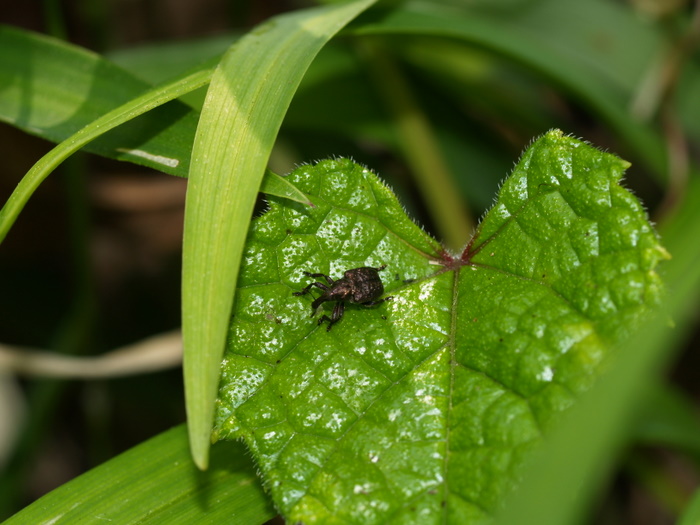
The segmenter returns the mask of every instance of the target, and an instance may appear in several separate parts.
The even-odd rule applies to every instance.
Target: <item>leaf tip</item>
[[[196,451],[192,449],[191,452],[193,461],[197,468],[201,471],[206,471],[208,468],[209,460],[208,447],[205,452]]]
[[[546,137],[554,139],[559,139],[563,137],[564,136],[564,132],[560,129],[556,128],[554,128],[550,130],[545,134]]]
[[[656,247],[659,253],[659,256],[661,260],[669,260],[673,258],[671,254],[666,248],[659,244]]]
[[[202,434],[194,431],[191,421],[188,424],[188,429],[190,448],[190,453],[193,462],[199,470],[203,471],[207,470],[209,465],[210,435],[209,433]]]

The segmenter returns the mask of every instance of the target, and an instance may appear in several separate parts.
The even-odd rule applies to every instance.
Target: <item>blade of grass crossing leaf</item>
[[[21,180],[0,212],[0,243],[4,239],[12,225],[30,197],[45,178],[62,162],[68,157],[90,142],[106,132],[132,119],[207,83],[211,76],[211,70],[201,70],[150,91],[113,110],[81,129],[70,137],[56,146],[37,162]]]
[[[213,462],[216,467],[206,474],[198,472],[190,461],[184,424],[155,437],[80,476],[49,493],[4,522],[7,525],[50,523],[117,523],[122,524],[165,523],[169,524],[218,523],[257,524],[269,520],[275,513],[255,473],[255,468],[242,443],[226,443],[213,449]]]
[[[257,28],[240,40],[225,56],[214,74],[203,109],[195,141],[187,196],[183,256],[183,334],[186,399],[192,454],[198,466],[206,469],[221,357],[223,353],[240,259],[254,203],[275,138],[292,97],[311,61],[327,41],[358,14],[372,4],[373,0],[359,0],[354,2],[320,7],[280,16]]]

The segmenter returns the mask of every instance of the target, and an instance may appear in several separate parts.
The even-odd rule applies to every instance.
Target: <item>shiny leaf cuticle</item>
[[[439,245],[406,217],[394,195],[367,170],[342,158],[300,168],[289,175],[290,181],[314,201],[316,209],[272,197],[270,210],[252,224],[239,286],[220,393],[216,433],[219,437],[244,438],[257,458],[275,501],[288,520],[321,523],[466,523],[488,521],[540,437],[596,378],[614,348],[659,300],[663,288],[653,268],[666,256],[638,201],[617,184],[627,163],[553,130],[534,143],[523,156],[460,260],[446,256]],[[309,282],[304,272],[323,273],[338,279],[346,269],[387,265],[381,276],[391,300],[369,308],[347,303],[344,317],[328,331],[311,316],[313,295],[293,296]],[[329,315],[332,302],[320,306]]]

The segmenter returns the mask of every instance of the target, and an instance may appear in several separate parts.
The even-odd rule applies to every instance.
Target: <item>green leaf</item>
[[[580,523],[583,504],[599,492],[601,483],[607,476],[616,452],[621,449],[625,437],[629,437],[635,411],[645,402],[649,387],[659,380],[682,340],[692,330],[700,296],[700,251],[697,245],[686,241],[700,236],[700,215],[696,212],[700,196],[700,185],[691,182],[688,187],[688,199],[675,219],[672,228],[666,228],[665,240],[672,248],[673,257],[663,268],[670,294],[666,296],[661,309],[627,339],[616,354],[614,364],[591,391],[584,396],[553,435],[549,436],[546,449],[533,459],[525,474],[520,488],[506,505],[499,523],[505,525],[537,523],[544,525],[560,525],[566,523]],[[673,319],[675,329],[669,330],[669,319]]]
[[[215,435],[218,439],[244,438],[258,462],[275,501],[288,520],[310,523],[476,523],[490,520],[544,431],[597,379],[613,347],[628,336],[660,298],[663,289],[654,267],[667,256],[638,201],[618,183],[628,163],[553,130],[529,147],[462,256],[451,256],[407,218],[395,197],[371,172],[343,159],[300,168],[287,177],[318,205],[314,209],[272,198],[270,211],[252,223],[242,267],[220,387]],[[310,296],[293,296],[312,280],[302,272],[320,272],[336,278],[349,268],[388,265],[382,275],[389,301],[369,309],[348,303],[344,317],[328,331],[311,318]]]
[[[147,86],[100,57],[81,49],[47,37],[6,27],[0,27],[0,100],[0,118],[43,138],[60,142],[57,146],[36,163],[19,184],[0,213],[0,241],[4,238],[23,207],[41,182],[66,158],[80,149],[123,160],[128,160],[177,175],[185,176],[189,168],[190,154],[197,114],[173,99],[207,84],[211,78],[212,67],[200,64],[197,70],[180,76],[169,82],[143,92]],[[268,171],[262,191],[306,202],[307,198],[278,176]],[[63,71],[62,75],[54,75],[57,70]]]
[[[110,50],[106,56],[112,62],[135,76],[153,84],[158,84],[182,73],[183,70],[191,69],[222,55],[240,35],[228,34],[219,35],[188,40],[172,40],[140,43],[139,47],[132,47]]]
[[[254,204],[277,133],[290,102],[308,66],[325,43],[345,25],[371,4],[374,0],[357,0],[352,2],[293,12],[272,19],[243,37],[224,57],[213,75],[195,138],[186,202],[183,253],[183,288],[182,292],[184,363],[187,414],[193,458],[200,468],[206,468],[221,359],[224,348],[241,255]]]
[[[0,119],[28,132],[54,142],[61,142],[122,105],[126,106],[153,87],[100,56],[83,49],[49,37],[10,27],[0,26]],[[81,145],[86,151],[151,167],[167,173],[182,176],[188,174],[190,155],[198,114],[180,102],[173,101],[153,111],[158,104],[152,104],[145,115],[89,142]],[[200,73],[194,72],[180,75],[180,79],[196,76],[208,70],[207,82],[212,66],[200,66]],[[176,97],[201,85],[201,83],[182,87]],[[160,104],[172,98],[165,97]],[[157,95],[158,88],[150,92]]]
[[[77,131],[67,139],[60,143],[40,159],[21,180],[0,212],[0,242],[2,241],[24,206],[41,182],[63,161],[82,147],[90,143],[107,132],[167,102],[208,82],[211,72],[205,69],[182,77],[170,83],[148,91],[105,114]],[[130,150],[129,154],[155,160],[160,156],[140,150]],[[181,160],[161,157],[157,161],[166,164],[171,161],[177,165]]]
[[[93,523],[102,521],[123,524],[168,524],[217,523],[260,524],[276,515],[256,476],[254,467],[241,443],[227,443],[213,448],[212,467],[208,473],[200,473],[190,460],[185,426],[180,426],[147,441],[65,484],[36,501],[6,521],[5,525],[49,523]]]

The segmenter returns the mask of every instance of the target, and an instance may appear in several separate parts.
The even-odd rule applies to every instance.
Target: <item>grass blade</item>
[[[165,523],[169,524],[210,523],[262,523],[273,517],[275,513],[256,475],[254,466],[241,443],[226,443],[216,447],[212,454],[215,467],[205,474],[197,471],[190,461],[185,426],[180,426],[155,437],[80,476],[49,493],[4,522],[8,525],[35,523],[89,523],[102,521],[122,524]]]
[[[309,64],[326,42],[346,24],[371,4],[373,0],[358,0],[344,4],[336,4],[292,13],[275,18],[243,37],[225,56],[215,72],[207,95],[195,141],[187,196],[183,254],[183,332],[186,402],[192,451],[195,462],[201,468],[206,468],[219,374],[238,273],[238,268],[256,195],[259,190],[268,158],[286,110]]]

